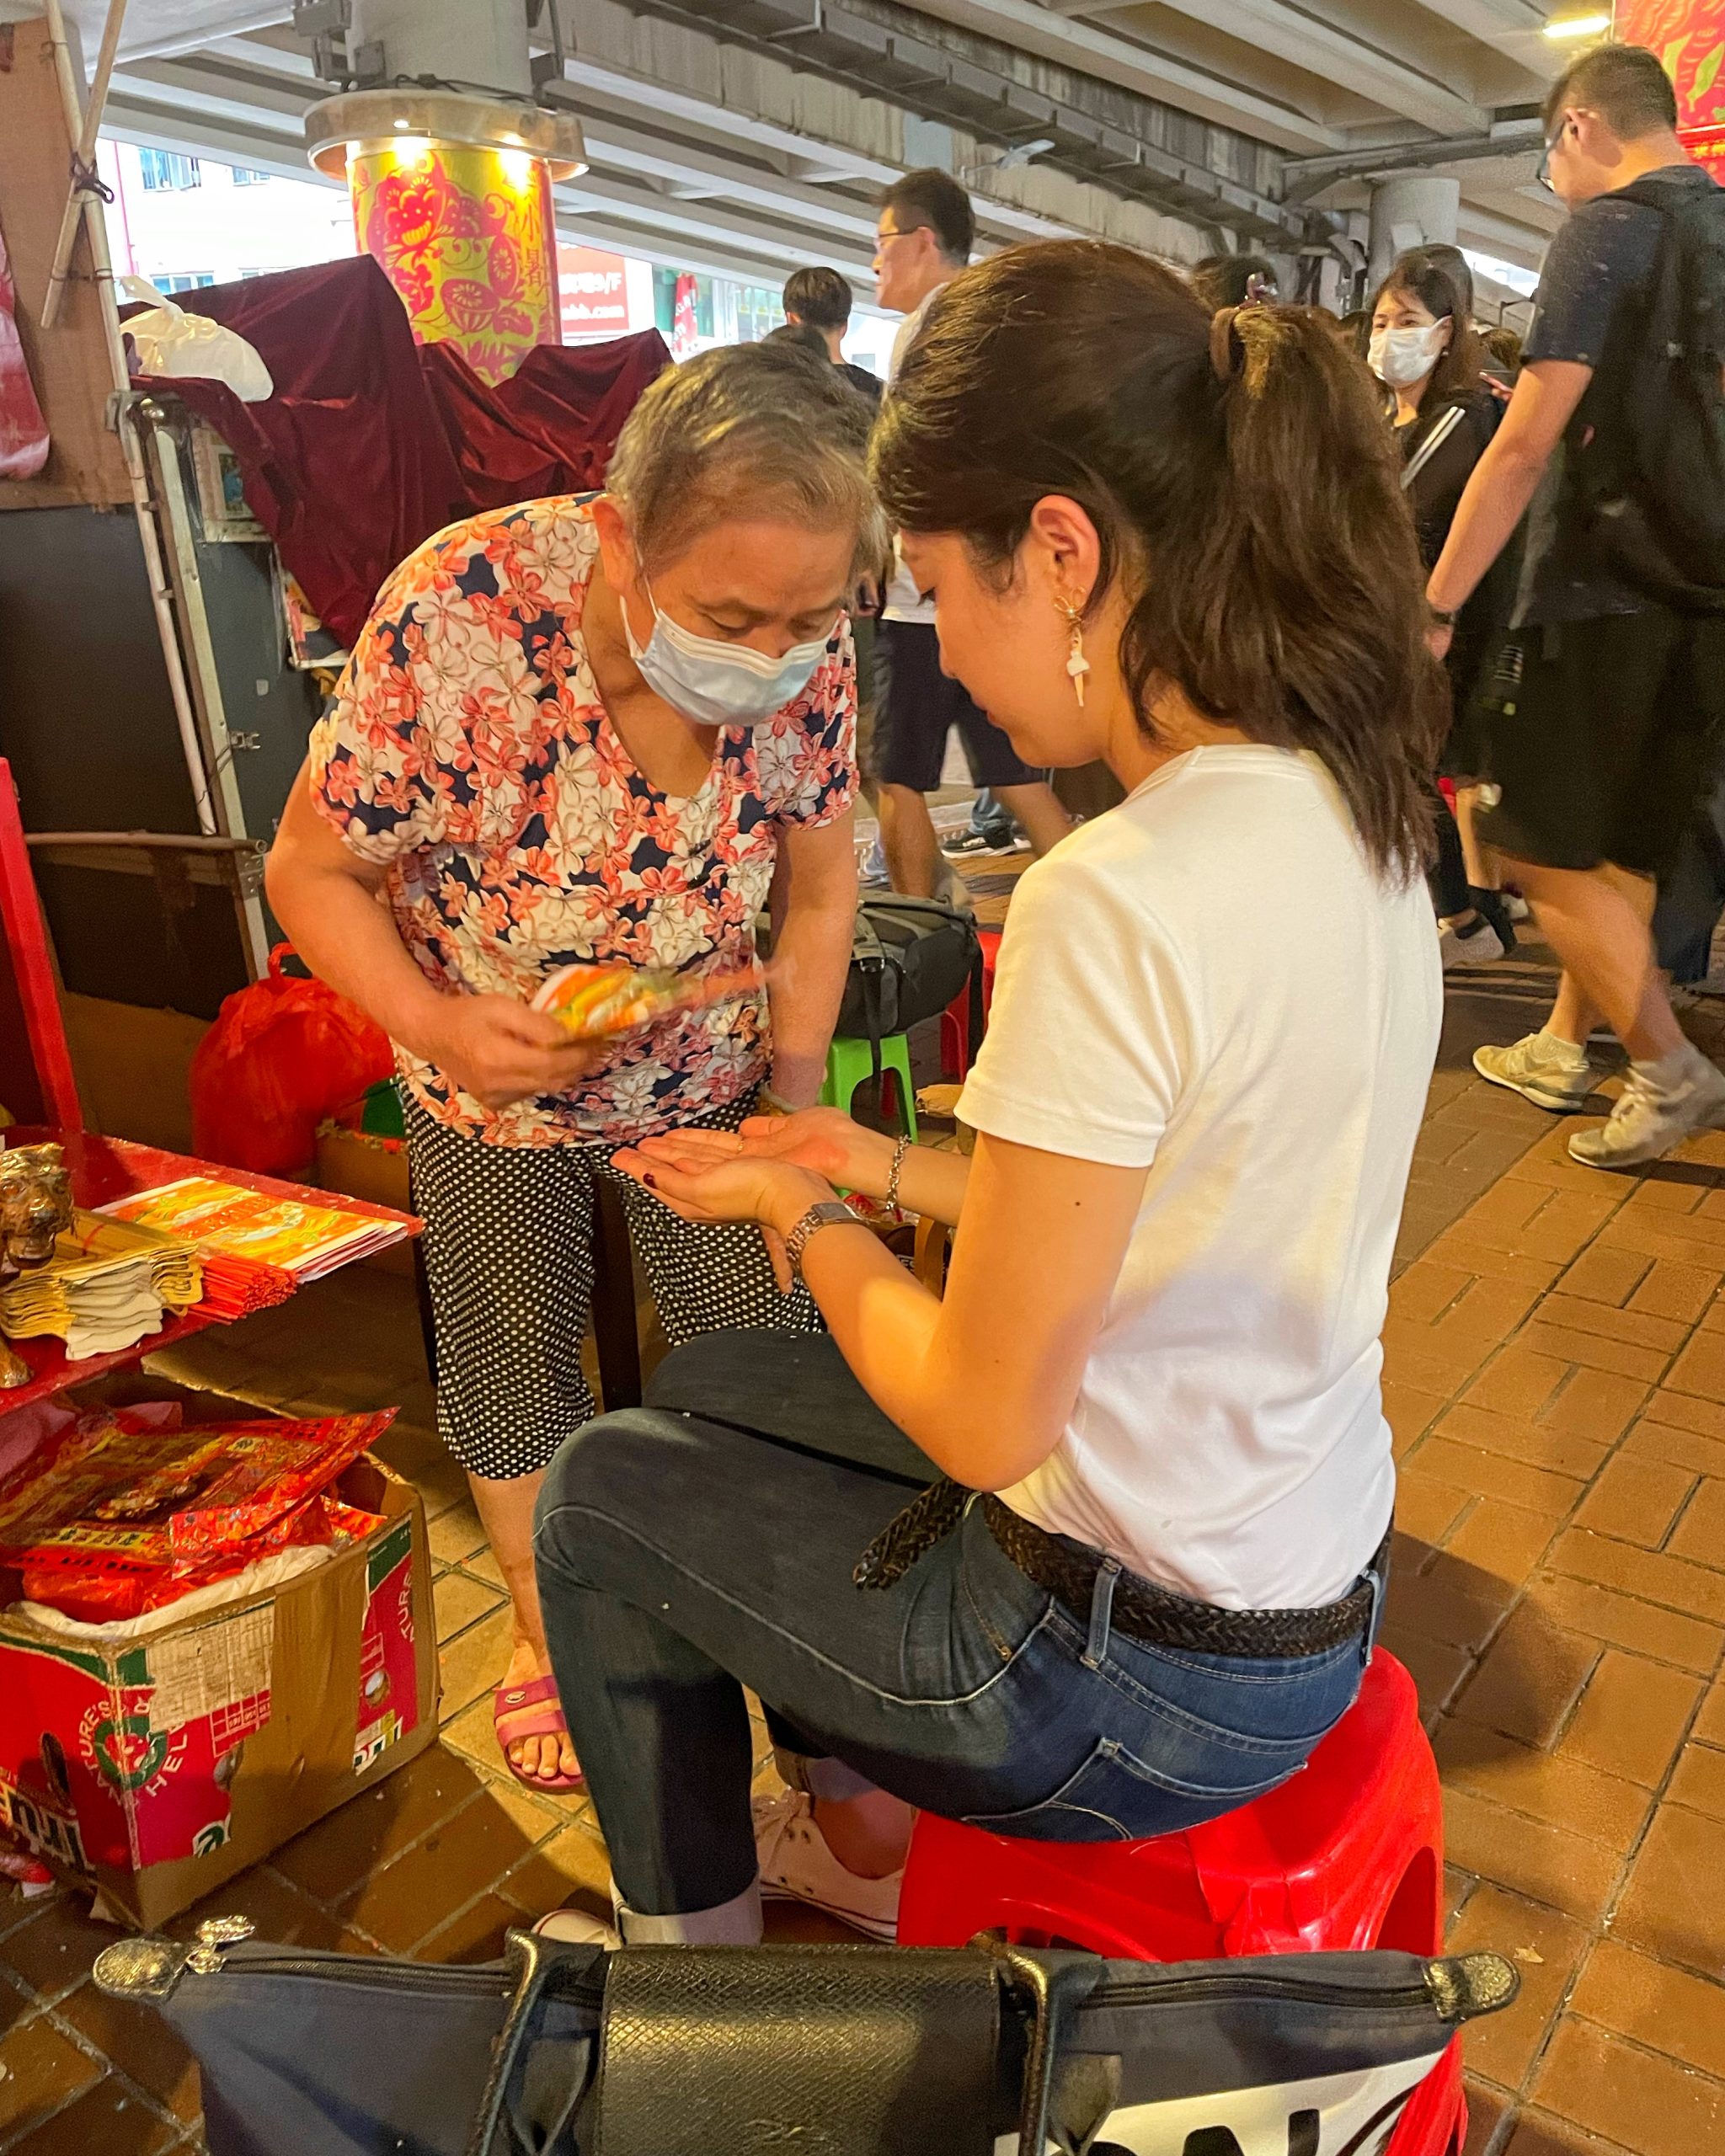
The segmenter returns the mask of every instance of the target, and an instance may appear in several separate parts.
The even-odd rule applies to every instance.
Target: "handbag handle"
[[[1104,1975],[1107,1964],[1095,1955],[1069,1950],[1029,1951],[987,1940],[964,1956],[990,1964],[1003,1999],[1028,2010],[1028,2031],[1020,2104],[1019,2148],[1026,2152],[1044,2149],[1051,2135],[1059,2052],[1072,2014]],[[513,2140],[499,2137],[507,2131],[507,2101],[511,2082],[538,2009],[551,1999],[598,1998],[611,1957],[601,1948],[568,1946],[526,1932],[512,1931],[506,1939],[505,1962],[515,1981],[511,2004],[495,2046],[491,2070],[467,2145],[466,2156],[513,2156]],[[577,2081],[547,2146],[553,2147],[585,2090]]]
[[[1001,1941],[985,1940],[1003,1983],[1028,1995],[1031,2008],[1029,2042],[1023,2070],[1018,2149],[1040,2156],[1051,2136],[1055,2074],[1060,2044],[1072,2012],[1092,1990],[1105,1972],[1105,1962],[1095,1955],[1072,1950],[1044,1950],[1032,1954]]]
[[[570,1945],[526,1931],[510,1930],[505,1938],[505,1966],[515,1981],[512,2001],[494,2047],[489,2075],[468,2138],[464,2156],[513,2156],[513,2138],[499,2137],[507,2128],[507,2100],[511,2081],[537,2009],[548,1999],[586,1996],[596,2004],[602,1994],[606,1953],[601,1947]],[[572,2092],[562,2127],[582,2091],[578,2084]]]

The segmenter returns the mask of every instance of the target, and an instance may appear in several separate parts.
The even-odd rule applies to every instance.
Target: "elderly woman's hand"
[[[506,996],[450,995],[441,998],[431,1037],[422,1047],[428,1059],[465,1091],[492,1109],[502,1108],[526,1097],[563,1093],[615,1054],[615,1043],[572,1039],[557,1019]]]
[[[740,1149],[745,1158],[784,1161],[806,1169],[836,1186],[878,1199],[884,1198],[895,1150],[895,1139],[861,1124],[836,1107],[814,1107],[790,1114],[750,1118],[740,1128]]]

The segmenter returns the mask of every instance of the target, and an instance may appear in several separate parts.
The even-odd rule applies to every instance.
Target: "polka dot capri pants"
[[[437,1360],[439,1433],[465,1470],[485,1479],[510,1479],[543,1469],[563,1443],[596,1414],[580,1354],[594,1289],[595,1177],[606,1177],[619,1190],[634,1248],[649,1278],[666,1338],[674,1348],[702,1333],[742,1328],[805,1333],[820,1326],[807,1289],[781,1294],[758,1230],[751,1225],[701,1225],[683,1221],[612,1164],[610,1148],[566,1144],[542,1148],[491,1145],[441,1125],[409,1097],[404,1104],[415,1208],[425,1221],[424,1251],[433,1310]],[[754,1109],[752,1097],[695,1120],[693,1127],[734,1129]]]

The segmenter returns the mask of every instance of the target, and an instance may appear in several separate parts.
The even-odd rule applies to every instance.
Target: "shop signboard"
[[[1619,42],[1644,46],[1658,53],[1676,90],[1680,136],[1693,157],[1725,183],[1725,0],[1618,0],[1614,16],[1614,35]]]
[[[558,252],[562,340],[568,344],[623,335],[642,325],[631,320],[629,280],[625,259],[618,253],[589,247],[560,243]]]

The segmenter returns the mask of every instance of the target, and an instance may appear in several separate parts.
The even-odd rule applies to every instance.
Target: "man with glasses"
[[[1677,135],[1673,86],[1651,51],[1607,44],[1579,57],[1549,93],[1541,176],[1572,213],[1550,248],[1521,372],[1496,436],[1476,467],[1428,587],[1437,644],[1530,507],[1525,561],[1509,634],[1482,693],[1482,731],[1498,803],[1480,819],[1564,965],[1557,1002],[1543,1029],[1506,1048],[1481,1048],[1474,1061],[1482,1075],[1556,1113],[1583,1110],[1593,1089],[1585,1043],[1602,1016],[1629,1052],[1631,1070],[1609,1121],[1571,1139],[1572,1157],[1593,1167],[1626,1167],[1663,1156],[1692,1131],[1725,1119],[1725,1078],[1679,1028],[1648,932],[1656,893],[1709,789],[1725,717],[1725,559],[1702,563],[1674,580],[1653,568],[1679,527],[1688,466],[1647,447],[1685,417],[1689,392],[1720,430],[1719,385],[1701,359],[1680,375],[1681,344],[1650,355],[1645,345],[1656,296],[1668,288],[1668,247],[1685,276],[1725,258],[1725,195],[1688,158]],[[1711,243],[1691,253],[1696,216],[1706,221]]]
[[[948,876],[925,797],[939,787],[949,732],[958,727],[974,784],[991,792],[1023,828],[1039,856],[1066,835],[1071,822],[1044,776],[1020,762],[1007,738],[941,669],[933,604],[925,601],[900,564],[888,594],[879,647],[886,676],[875,744],[879,782],[882,839],[892,886],[907,895],[933,897]],[[873,268],[879,305],[905,318],[895,339],[889,377],[894,376],[940,291],[969,261],[975,235],[973,210],[963,189],[948,173],[931,168],[912,171],[887,189],[881,200]]]

